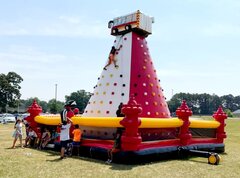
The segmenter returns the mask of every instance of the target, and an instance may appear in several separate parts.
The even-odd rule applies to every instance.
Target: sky
[[[53,99],[57,93],[57,100],[65,101],[65,96],[82,89],[92,92],[108,56],[110,49],[116,37],[110,35],[110,29],[106,28],[109,21],[116,17],[128,14],[139,10],[145,14],[154,17],[155,21],[152,27],[152,34],[147,39],[151,56],[167,100],[171,99],[172,95],[180,92],[189,93],[206,93],[221,96],[231,94],[235,96],[240,95],[239,71],[240,67],[240,0],[180,0],[131,1],[127,0],[118,1],[106,0],[102,1],[92,0],[37,0],[0,0],[0,73],[6,73],[13,71],[20,75],[24,80],[21,84],[21,99],[26,99],[37,96],[40,100],[48,101]]]

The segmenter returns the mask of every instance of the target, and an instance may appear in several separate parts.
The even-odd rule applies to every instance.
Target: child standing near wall
[[[78,156],[79,154],[79,149],[81,141],[82,133],[82,131],[80,129],[78,124],[77,124],[73,127],[75,127],[72,133],[73,135],[73,141],[70,145],[70,155],[72,155],[72,152],[74,147],[78,148]]]
[[[75,128],[72,133],[73,135],[73,144],[78,145],[80,145],[82,132],[81,131],[78,124],[77,125],[76,123]]]
[[[121,149],[121,140],[122,132],[123,132],[122,128],[118,128],[115,136],[114,144],[112,148],[108,150],[108,160],[105,162],[108,164],[112,163],[113,158],[113,154],[119,152]]]

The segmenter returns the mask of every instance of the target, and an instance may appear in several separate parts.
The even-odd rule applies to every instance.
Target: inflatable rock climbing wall
[[[139,117],[158,118],[170,118],[170,113],[163,94],[163,90],[161,86],[152,60],[150,54],[146,39],[147,35],[143,35],[141,31],[134,31],[134,29],[121,34],[114,34],[116,38],[113,45],[117,50],[115,57],[116,63],[119,67],[115,68],[114,63],[106,67],[106,70],[103,69],[101,74],[98,78],[98,81],[94,88],[94,91],[84,112],[83,117],[116,117],[116,112],[120,103],[126,104],[128,101],[131,95],[134,95],[137,103],[141,105],[143,110]],[[108,54],[106,54],[106,65],[108,62]],[[109,49],[111,49],[110,45]],[[92,134],[93,130],[91,130]]]

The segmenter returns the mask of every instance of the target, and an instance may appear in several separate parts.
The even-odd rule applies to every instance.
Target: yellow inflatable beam
[[[79,117],[75,116],[71,118],[73,119],[72,120],[74,124],[79,124],[80,126],[84,126],[101,127],[123,127],[119,122],[124,118],[122,117]]]
[[[159,119],[153,118],[141,118],[141,126],[140,124],[139,128],[172,128],[181,127],[183,123],[183,121],[177,118],[163,118]]]
[[[37,116],[34,118],[35,122],[40,123],[38,124],[50,125],[55,126],[60,124],[61,123],[61,119],[59,115],[52,116],[51,114],[51,116],[47,115],[39,115],[41,116]]]
[[[221,125],[220,124],[218,121],[214,121],[213,119],[213,121],[203,120],[190,120],[190,126],[188,127],[193,128],[217,128]]]
[[[104,127],[123,127],[120,123],[120,121],[124,118],[120,117],[87,117],[76,116],[72,117],[73,124],[78,124],[81,126]],[[153,118],[140,118],[141,120],[141,124],[138,128],[172,128],[181,127],[183,123],[184,122],[180,119],[176,118],[168,118],[170,119],[164,118],[159,119]],[[219,127],[220,123],[216,121],[212,121],[194,120],[190,120],[190,128],[215,128]],[[61,123],[61,121],[60,116],[37,116],[33,119],[38,123],[46,125],[57,125]]]

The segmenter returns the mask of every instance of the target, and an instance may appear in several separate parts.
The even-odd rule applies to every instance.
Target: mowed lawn
[[[0,124],[0,177],[6,178],[8,177],[19,178],[17,177],[26,178],[34,178],[38,177],[45,178],[51,177],[55,178],[78,177],[94,177],[98,178],[105,177],[137,177],[135,178],[144,177],[159,177],[166,178],[164,177],[175,178],[182,177],[186,178],[191,177],[198,178],[202,177],[217,178],[234,178],[240,177],[240,119],[228,119],[226,128],[228,137],[225,142],[226,146],[226,153],[221,155],[222,159],[220,165],[216,166],[207,164],[207,158],[192,158],[185,160],[173,160],[157,161],[152,163],[136,165],[130,165],[114,164],[107,165],[104,161],[81,157],[75,157],[59,160],[59,153],[52,151],[43,151],[27,148],[23,149],[19,147],[15,149],[10,149],[13,139],[11,136],[13,131],[13,124],[8,124],[6,125]]]

